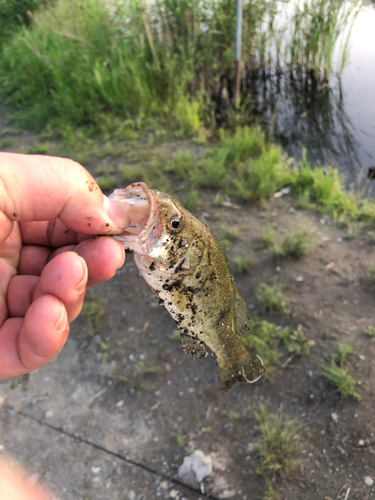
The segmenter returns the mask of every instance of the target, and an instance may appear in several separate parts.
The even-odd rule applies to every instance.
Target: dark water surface
[[[253,115],[266,129],[270,130],[287,153],[297,159],[301,157],[303,146],[307,149],[309,159],[315,164],[333,163],[345,175],[347,184],[356,187],[363,186],[367,175],[368,167],[375,165],[375,4],[367,4],[360,12],[354,24],[349,46],[349,58],[341,77],[331,76],[328,86],[324,80],[317,81],[312,73],[264,72],[251,71],[247,74],[245,94],[251,99],[251,107]],[[369,194],[375,190],[375,181],[369,184]]]

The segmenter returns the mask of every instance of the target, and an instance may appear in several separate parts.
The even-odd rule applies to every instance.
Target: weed
[[[229,412],[229,418],[232,420],[238,420],[242,418],[242,415],[239,413],[232,410],[230,411]]]
[[[294,354],[298,356],[307,355],[310,353],[310,348],[316,343],[312,340],[308,340],[304,335],[302,325],[299,325],[296,331],[291,329],[292,328],[287,327],[278,332],[278,336],[282,341],[289,353]]]
[[[192,211],[195,209],[197,204],[199,195],[199,191],[195,189],[192,189],[186,196],[183,202],[183,205],[187,210]]]
[[[224,230],[224,238],[228,239],[229,240],[235,240],[239,238],[241,233],[240,229],[236,227],[225,227]]]
[[[245,274],[249,272],[253,264],[253,262],[254,258],[252,254],[249,254],[245,256],[239,256],[234,259],[235,267],[237,273],[241,274]]]
[[[366,329],[365,334],[367,335],[371,338],[375,338],[375,326],[370,326]]]
[[[175,436],[177,442],[179,446],[183,447],[185,446],[187,442],[188,436],[179,432],[180,433],[176,433]]]
[[[102,328],[102,324],[105,313],[105,303],[104,299],[95,295],[91,294],[87,295],[82,308],[82,314],[86,322],[86,326],[84,327],[84,331],[91,337],[101,332]]]
[[[229,240],[225,238],[219,240],[219,243],[224,252],[226,253],[230,250],[231,244]]]
[[[262,234],[260,239],[256,243],[255,247],[257,250],[268,249],[273,248],[275,245],[276,232],[272,226],[267,226],[262,230]]]
[[[261,464],[257,469],[258,473],[266,478],[271,480],[277,476],[282,477],[288,477],[298,465],[298,456],[301,450],[301,438],[299,432],[300,427],[294,420],[290,420],[284,417],[280,414],[273,414],[268,411],[265,406],[261,404],[256,409],[252,411],[252,415],[259,426],[260,433],[260,437],[255,447],[260,456]]]
[[[356,381],[352,373],[350,363],[348,361],[353,352],[352,348],[349,344],[339,343],[331,356],[331,360],[322,364],[322,375],[343,397],[352,397],[355,399],[360,400],[361,398],[360,394],[356,391]]]
[[[27,149],[26,152],[27,154],[46,155],[49,153],[49,149],[47,144],[37,143]]]
[[[100,188],[107,191],[112,190],[117,186],[118,182],[117,177],[113,175],[109,175],[105,176],[101,176],[95,179]]]
[[[281,497],[273,487],[272,484],[268,484],[267,488],[263,497],[262,496],[262,500],[281,500]]]
[[[2,147],[5,148],[13,149],[17,147],[19,144],[16,140],[8,138],[7,138],[2,141]]]
[[[284,294],[282,285],[275,282],[271,285],[267,285],[266,283],[261,283],[258,288],[258,292],[259,298],[262,303],[266,308],[270,310],[283,312],[285,314],[290,314],[290,309],[288,306],[288,300]]]
[[[368,275],[371,280],[375,280],[375,260],[373,257],[372,260],[369,264],[368,267]]]
[[[291,233],[286,236],[282,243],[281,247],[275,247],[275,253],[283,257],[290,257],[298,259],[305,255],[312,247],[311,237],[311,233],[305,229],[301,229]]]

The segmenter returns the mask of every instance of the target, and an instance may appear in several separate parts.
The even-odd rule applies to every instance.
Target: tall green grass
[[[233,63],[235,16],[235,0],[160,0],[148,3],[135,0],[80,0],[59,0],[33,17],[33,25],[29,28],[24,27],[4,46],[0,60],[0,88],[8,97],[8,102],[18,109],[18,121],[25,126],[42,130],[48,123],[74,126],[88,124],[98,127],[113,115],[125,118],[161,116],[177,124],[181,134],[197,134],[203,121],[209,124],[212,119],[211,94],[220,94],[224,75],[230,82],[233,77]],[[260,66],[264,69],[286,62],[288,67],[321,68],[331,66],[331,55],[341,27],[355,8],[342,14],[342,0],[317,0],[304,4],[304,11],[287,20],[288,30],[276,24],[280,3],[275,0],[243,0],[243,59],[247,68]],[[293,33],[291,42],[286,43],[288,33]]]

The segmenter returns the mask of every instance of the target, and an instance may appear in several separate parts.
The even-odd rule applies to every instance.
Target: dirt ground
[[[170,338],[175,328],[172,319],[158,304],[151,291],[140,276],[131,255],[113,279],[95,289],[96,296],[104,300],[105,315],[102,330],[95,336],[88,335],[82,315],[73,323],[68,343],[53,362],[28,376],[0,382],[0,449],[22,464],[36,479],[40,479],[60,500],[118,500],[232,498],[236,500],[261,499],[267,485],[255,471],[260,462],[252,447],[259,437],[259,431],[248,411],[261,400],[271,412],[279,412],[299,421],[304,442],[299,465],[292,478],[273,484],[283,500],[346,500],[375,498],[375,486],[364,482],[367,475],[375,481],[375,373],[372,361],[375,355],[375,342],[363,333],[368,326],[375,325],[374,305],[375,289],[367,270],[375,245],[368,227],[350,235],[347,230],[336,227],[329,217],[309,210],[299,210],[289,196],[271,200],[267,206],[241,205],[241,209],[213,206],[214,192],[202,191],[196,214],[204,218],[216,236],[222,238],[226,226],[236,226],[241,230],[239,238],[232,242],[228,255],[230,261],[253,250],[255,263],[247,275],[234,274],[237,285],[253,316],[281,325],[302,326],[307,337],[316,341],[309,356],[293,359],[282,368],[273,382],[262,380],[253,385],[237,384],[224,398],[218,391],[215,359],[211,356],[195,361],[186,358],[177,341]],[[353,367],[362,401],[343,399],[326,385],[320,373],[322,363],[338,340],[350,343],[354,349]],[[313,234],[314,247],[302,260],[278,260],[269,249],[256,250],[264,225],[274,226],[279,241],[292,230],[303,226]],[[267,314],[255,293],[260,282],[282,283],[291,304],[289,315]],[[213,459],[213,473],[200,484],[180,479],[177,469],[193,450],[201,450]],[[25,133],[16,139],[22,144],[31,145],[37,136]],[[8,126],[3,116],[0,127]]]

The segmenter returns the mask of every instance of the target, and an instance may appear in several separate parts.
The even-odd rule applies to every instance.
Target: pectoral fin
[[[204,357],[206,354],[205,348],[205,344],[197,339],[195,339],[185,334],[180,335],[182,343],[181,348],[189,358],[194,359],[198,359]]]

